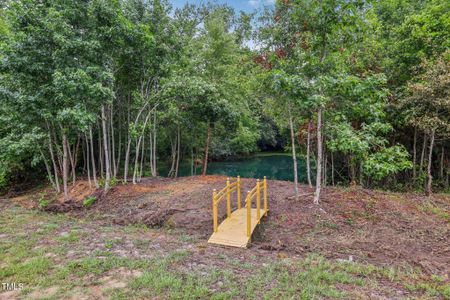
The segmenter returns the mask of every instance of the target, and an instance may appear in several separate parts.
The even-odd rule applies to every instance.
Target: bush
[[[44,198],[40,198],[42,199],[39,199],[38,205],[39,209],[44,209],[49,205],[50,201]]]
[[[87,208],[88,208],[94,204],[96,200],[97,200],[95,196],[91,196],[87,198],[83,201],[83,206]]]

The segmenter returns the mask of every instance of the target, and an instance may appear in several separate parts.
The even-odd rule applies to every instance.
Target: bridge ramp
[[[208,241],[208,243],[237,247],[246,248],[251,240],[251,236],[259,221],[257,218],[257,209],[252,207],[251,212],[251,232],[250,236],[247,236],[247,225],[246,221],[247,215],[247,208],[242,208],[236,210],[232,212],[231,216],[225,219],[218,227],[217,232],[214,232]],[[261,208],[260,213],[261,218],[266,215],[266,211]]]

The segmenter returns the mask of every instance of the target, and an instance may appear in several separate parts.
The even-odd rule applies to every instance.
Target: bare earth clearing
[[[450,298],[450,195],[435,195],[430,200],[417,194],[401,194],[353,188],[325,187],[320,208],[312,205],[312,191],[306,186],[301,186],[302,197],[298,200],[293,199],[291,182],[269,181],[269,216],[258,228],[250,248],[246,250],[215,246],[205,243],[212,231],[211,202],[212,189],[224,188],[225,176],[171,178],[145,179],[142,183],[116,186],[106,196],[89,188],[87,182],[81,181],[71,190],[72,201],[64,203],[57,199],[45,208],[46,212],[29,209],[37,206],[38,199],[51,197],[46,188],[18,197],[0,201],[0,253],[3,259],[0,264],[0,281],[5,282],[23,282],[26,288],[21,291],[0,291],[0,297],[7,299],[20,296],[31,298],[84,298],[88,299],[113,298],[265,298],[359,298],[363,299]],[[93,193],[99,199],[88,209],[83,207],[82,200]],[[255,179],[243,179],[243,193],[254,184]],[[226,208],[222,206],[218,215],[225,216]]]

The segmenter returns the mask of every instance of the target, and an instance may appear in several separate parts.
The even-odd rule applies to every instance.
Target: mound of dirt
[[[320,206],[313,205],[313,190],[304,185],[299,186],[301,196],[297,201],[293,196],[293,184],[290,182],[269,180],[268,184],[269,206],[269,216],[262,222],[254,236],[252,247],[269,251],[281,251],[302,255],[306,255],[311,252],[319,253],[329,258],[344,259],[351,257],[356,261],[365,262],[386,266],[407,264],[420,267],[423,271],[448,277],[450,273],[450,196],[435,195],[429,199],[417,194],[405,194],[368,190],[356,187],[350,188],[324,187]],[[76,214],[94,213],[108,221],[118,224],[143,224],[154,227],[164,226],[178,229],[206,240],[212,232],[212,211],[211,198],[213,189],[221,190],[224,186],[226,178],[221,176],[207,176],[205,177],[184,177],[176,179],[159,178],[145,179],[137,185],[130,184],[116,186],[106,195],[98,197],[98,201],[89,209],[80,209],[81,201],[77,200],[95,192],[84,183],[80,183],[72,190],[75,200],[53,204],[49,210],[57,212],[71,211]],[[254,186],[255,179],[242,179],[242,195]],[[226,217],[225,200],[219,208],[220,221]],[[237,206],[235,197],[233,197],[233,210]]]

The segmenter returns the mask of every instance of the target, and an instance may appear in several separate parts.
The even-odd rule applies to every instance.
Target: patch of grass
[[[10,263],[7,267],[0,269],[0,277],[2,281],[6,279],[10,282],[14,282],[30,284],[37,284],[42,282],[46,280],[44,276],[48,274],[51,269],[52,264],[49,258],[43,257],[35,257],[28,260],[22,263]]]
[[[433,203],[428,202],[427,203],[420,205],[419,208],[423,211],[427,213],[431,213],[447,221],[448,222],[450,222],[450,213],[445,210],[445,209],[432,204]]]
[[[67,244],[70,243],[74,243],[78,242],[80,238],[79,236],[79,232],[74,230],[72,230],[66,234],[59,237],[58,240],[63,243]]]

